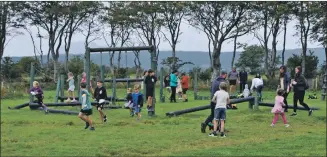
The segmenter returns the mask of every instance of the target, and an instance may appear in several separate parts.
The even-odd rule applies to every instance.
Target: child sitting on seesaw
[[[47,115],[48,111],[47,107],[44,103],[43,105],[43,99],[44,97],[42,89],[40,87],[38,82],[36,81],[33,82],[33,87],[29,90],[30,94],[36,97],[37,98],[37,102],[41,108],[42,106],[43,108],[43,109]]]
[[[284,101],[283,93],[284,95],[285,91],[282,89],[278,89],[277,92],[277,96],[275,98],[275,104],[272,110],[270,111],[275,115],[271,125],[271,127],[274,127],[278,119],[279,115],[281,115],[284,122],[285,127],[289,127],[291,125],[287,124],[286,115],[285,115],[283,106],[285,106]]]

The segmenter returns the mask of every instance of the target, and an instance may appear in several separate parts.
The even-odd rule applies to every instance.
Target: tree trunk
[[[120,69],[121,65],[120,67],[121,63],[121,51],[119,51],[118,58],[117,69]]]
[[[234,47],[232,59],[231,66],[231,70],[233,68],[234,64],[235,57],[236,53],[237,44],[237,40],[238,30],[237,33],[234,39]]]
[[[172,58],[173,56],[172,69],[175,70],[176,68],[176,45],[174,44],[172,44]]]
[[[284,34],[283,39],[284,39],[283,43],[282,58],[282,65],[285,65],[285,60],[284,56],[285,58],[285,53],[286,39],[287,24],[288,21],[286,16],[284,20]]]
[[[212,75],[211,80],[213,80],[219,76],[221,68],[220,57],[222,42],[219,42],[217,47],[215,49],[214,47],[213,54],[213,71]]]
[[[2,61],[2,59],[4,52],[4,47],[6,39],[6,29],[7,19],[8,7],[7,2],[1,2],[1,8],[0,12],[1,16],[1,28],[0,39],[1,37],[0,46],[0,58]]]
[[[303,42],[305,42],[303,47],[302,50],[302,65],[301,63],[302,69],[302,73],[304,76],[305,72],[306,58],[306,52],[307,50],[306,45],[306,41]]]

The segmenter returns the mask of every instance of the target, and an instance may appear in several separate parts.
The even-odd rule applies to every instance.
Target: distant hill
[[[210,61],[209,57],[208,52],[194,51],[178,51],[176,54],[181,60],[193,62],[196,65],[185,65],[182,70],[189,70],[196,66],[204,68],[208,68],[210,65]],[[232,58],[232,52],[222,52],[220,57],[221,61],[222,69],[230,71],[231,67],[230,66]],[[108,52],[103,52],[102,57],[101,56],[100,53],[95,53],[91,54],[91,60],[99,65],[101,62],[101,57],[103,64],[108,65],[109,63],[109,56]],[[134,67],[134,61],[135,55],[131,52],[127,52],[127,57],[124,52],[122,52],[121,61],[121,66],[124,67],[126,66],[126,57],[127,59],[127,67]],[[150,68],[150,54],[146,51],[140,52],[140,57],[141,63],[143,68],[148,69]],[[307,50],[315,51],[314,55],[318,56],[319,60],[319,64],[320,66],[323,62],[325,58],[324,48],[312,48]],[[71,53],[74,53],[70,57],[77,55],[83,57],[84,47],[78,46],[74,44],[71,49]],[[163,59],[168,57],[172,55],[172,51],[160,51],[158,63],[158,67],[163,66],[160,64]],[[294,54],[300,54],[302,49],[291,49],[285,51],[285,61]],[[240,55],[240,52],[236,52],[235,62],[237,62]],[[117,64],[118,57],[118,53],[117,51],[114,60],[115,64]],[[59,61],[64,61],[64,54],[60,54]],[[13,57],[13,61],[19,61],[21,57]],[[94,44],[90,47],[100,47]],[[278,51],[277,55],[281,55],[281,51]],[[46,61],[46,57],[44,57],[44,61]],[[64,52],[63,48],[61,52]]]

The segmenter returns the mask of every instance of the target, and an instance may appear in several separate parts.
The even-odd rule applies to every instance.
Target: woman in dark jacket
[[[279,88],[283,89],[285,91],[283,95],[284,98],[285,108],[284,112],[288,112],[288,105],[287,98],[290,91],[289,92],[290,88],[289,88],[291,81],[291,77],[289,72],[287,72],[287,70],[286,66],[282,66],[280,67],[279,84]]]
[[[294,94],[293,98],[294,108],[294,113],[290,116],[295,116],[297,115],[296,111],[297,107],[297,101],[299,101],[302,106],[306,108],[309,112],[309,116],[313,115],[312,114],[312,111],[307,104],[303,101],[304,99],[306,87],[306,80],[304,76],[302,75],[302,71],[301,66],[297,66],[295,69],[295,76],[294,80],[291,84],[291,85],[289,86],[294,87]]]

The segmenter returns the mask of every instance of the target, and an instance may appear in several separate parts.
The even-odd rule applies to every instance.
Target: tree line
[[[209,41],[208,43],[209,55],[212,73],[211,78],[217,77],[221,69],[220,56],[223,43],[230,40],[234,42],[234,57],[230,66],[235,66],[235,55],[236,49],[245,44],[237,41],[240,36],[251,34],[260,41],[260,45],[263,49],[264,74],[269,78],[274,77],[274,71],[279,59],[277,55],[276,45],[283,42],[283,51],[280,59],[283,66],[285,62],[284,55],[285,50],[287,26],[291,20],[296,20],[296,33],[302,48],[301,62],[304,72],[306,72],[307,45],[309,40],[317,41],[324,47],[327,58],[327,2],[306,2],[302,1],[296,2],[220,2],[216,1],[202,2],[107,2],[86,1],[80,2],[39,1],[30,2],[0,2],[0,15],[1,19],[0,30],[0,57],[2,58],[6,44],[15,36],[24,33],[28,33],[34,46],[34,56],[41,55],[40,62],[42,67],[45,59],[48,64],[51,59],[54,68],[52,77],[57,79],[59,71],[59,47],[64,46],[66,59],[64,67],[65,71],[69,71],[68,60],[72,37],[78,33],[82,33],[85,37],[83,46],[88,47],[92,41],[102,38],[109,47],[152,45],[157,48],[155,57],[159,56],[160,52],[158,48],[162,41],[168,41],[172,49],[171,68],[175,69],[179,67],[177,63],[180,59],[175,59],[179,38],[182,33],[180,26],[183,21],[205,33]],[[141,63],[138,59],[139,52],[134,52],[135,58],[134,63],[140,74]],[[111,56],[109,60],[110,66],[113,67],[113,55],[118,53],[118,67],[122,52],[111,52]],[[34,39],[31,30],[32,26],[37,28],[39,41]],[[44,52],[41,45],[46,42],[50,48]],[[283,32],[284,41],[277,41],[277,36]],[[36,47],[36,42],[40,43],[40,47]],[[45,31],[45,34],[40,34],[41,30]],[[260,29],[265,31],[259,34]],[[45,54],[47,58],[42,58]]]

